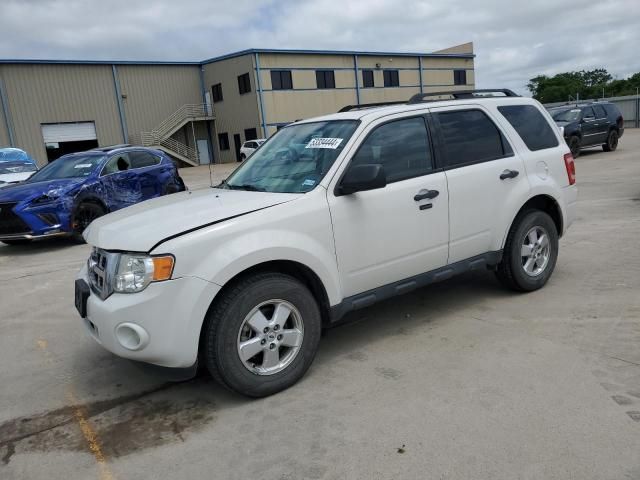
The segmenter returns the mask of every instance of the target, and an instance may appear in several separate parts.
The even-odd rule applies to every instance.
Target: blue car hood
[[[84,182],[85,178],[71,178],[67,179],[50,180],[38,182],[26,182],[6,187],[0,190],[0,203],[11,202],[21,202],[26,200],[30,200],[39,196],[47,194],[51,196],[59,197],[65,195],[76,186]]]

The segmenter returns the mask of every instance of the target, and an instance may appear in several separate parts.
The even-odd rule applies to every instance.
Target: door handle
[[[434,190],[423,189],[414,196],[414,200],[417,201],[415,202],[427,199],[432,199],[438,196],[440,191]]]
[[[503,180],[510,178],[514,178],[518,176],[519,172],[516,170],[505,169],[501,174],[499,178]]]

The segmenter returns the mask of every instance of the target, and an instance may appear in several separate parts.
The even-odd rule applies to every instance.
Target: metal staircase
[[[192,146],[188,146],[171,137],[176,132],[190,122],[214,120],[214,116],[209,107],[205,104],[187,104],[182,106],[153,129],[149,132],[141,132],[141,144],[144,146],[159,149],[164,151],[170,155],[188,164],[195,166],[199,165],[199,157],[197,149]]]

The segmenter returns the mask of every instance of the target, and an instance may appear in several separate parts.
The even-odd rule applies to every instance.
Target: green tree
[[[604,89],[605,97],[637,94],[635,89],[640,87],[640,72],[633,75],[626,79],[616,79],[605,69],[599,68],[590,71],[564,72],[552,76],[540,75],[530,79],[527,88],[537,100],[546,103],[567,101],[578,97],[584,99],[601,97]]]

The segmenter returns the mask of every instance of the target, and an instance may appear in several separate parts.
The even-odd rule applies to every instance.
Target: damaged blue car
[[[139,147],[113,147],[66,155],[47,165],[22,183],[0,189],[0,241],[9,245],[25,243],[38,238],[58,236],[70,236],[82,242],[82,232],[93,220],[101,216],[148,199],[185,190],[185,185],[173,161],[161,151]]]

